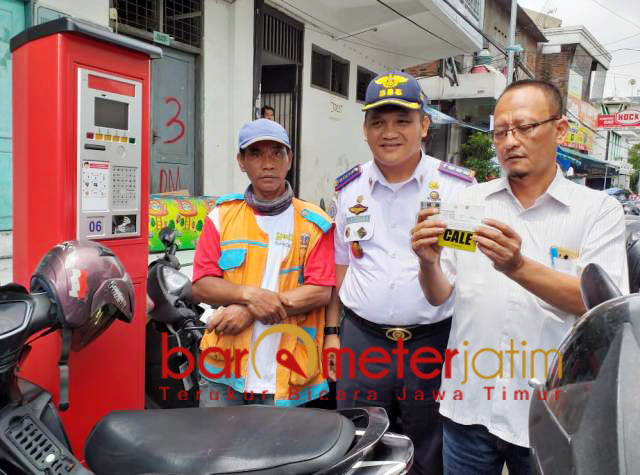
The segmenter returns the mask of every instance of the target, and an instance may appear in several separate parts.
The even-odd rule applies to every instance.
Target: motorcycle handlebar
[[[40,331],[51,327],[57,323],[57,319],[55,313],[53,312],[54,306],[47,294],[43,292],[33,293],[30,295],[34,304],[34,308],[29,327],[29,336],[30,336]]]

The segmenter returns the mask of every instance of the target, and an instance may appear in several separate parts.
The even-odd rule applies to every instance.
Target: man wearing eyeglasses
[[[237,160],[241,170],[246,173],[251,183],[243,193],[221,196],[207,218],[195,252],[193,278],[193,294],[196,299],[220,307],[208,320],[207,329],[200,346],[207,354],[201,374],[199,401],[201,407],[260,404],[285,407],[299,405],[328,394],[328,384],[317,367],[312,374],[308,369],[309,348],[306,343],[312,341],[317,350],[337,339],[336,322],[329,324],[325,318],[325,306],[329,301],[335,280],[333,225],[330,219],[319,207],[295,198],[286,176],[292,164],[292,152],[287,132],[277,123],[267,119],[258,119],[243,126],[240,131]],[[291,334],[267,333],[276,322],[300,327],[303,340]],[[280,359],[286,364],[278,365]]]
[[[556,164],[556,147],[562,143],[568,128],[568,121],[562,114],[562,99],[556,87],[544,81],[526,80],[513,83],[503,93],[496,104],[493,138],[499,160],[504,172],[502,178],[464,189],[457,197],[457,202],[483,205],[485,218],[473,237],[480,252],[455,251],[437,246],[437,238],[446,228],[431,209],[423,210],[412,233],[412,246],[420,258],[420,279],[426,297],[432,305],[441,305],[455,291],[455,311],[447,349],[460,352],[451,359],[451,375],[443,377],[440,411],[445,417],[443,454],[446,473],[460,475],[476,473],[500,474],[505,461],[511,473],[530,473],[528,425],[529,398],[536,397],[527,383],[530,378],[544,380],[558,346],[576,320],[585,310],[579,290],[579,275],[588,263],[595,262],[605,269],[624,293],[629,292],[624,240],[624,216],[620,204],[604,193],[578,185],[566,179]],[[451,394],[460,389],[461,400],[454,400]]]

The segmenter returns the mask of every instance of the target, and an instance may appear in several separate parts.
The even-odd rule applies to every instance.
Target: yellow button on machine
[[[129,142],[128,141],[128,138],[126,137],[121,137],[120,140],[120,142],[125,143]]]
[[[103,140],[103,134],[100,134],[96,133],[95,136],[95,140]]]
[[[104,135],[104,140],[106,141],[110,141],[112,140],[112,136],[110,135]]]

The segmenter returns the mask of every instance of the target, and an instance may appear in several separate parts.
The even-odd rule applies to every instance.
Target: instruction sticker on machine
[[[460,250],[475,252],[476,248],[476,243],[473,239],[474,229],[482,224],[482,220],[484,217],[484,206],[452,203],[442,203],[440,207],[440,212],[437,218],[447,224],[447,228],[443,234],[438,237],[438,245],[448,247]]]
[[[91,211],[106,211],[109,206],[109,198],[108,191],[110,180],[110,165],[108,162],[96,161],[88,161],[84,160],[82,164],[82,176],[81,181],[82,195],[82,209],[84,212]]]

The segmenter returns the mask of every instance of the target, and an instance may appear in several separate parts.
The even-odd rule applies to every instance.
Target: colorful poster
[[[570,127],[565,139],[564,146],[587,153],[591,153],[594,144],[595,134],[590,129],[575,122],[569,122]]]

